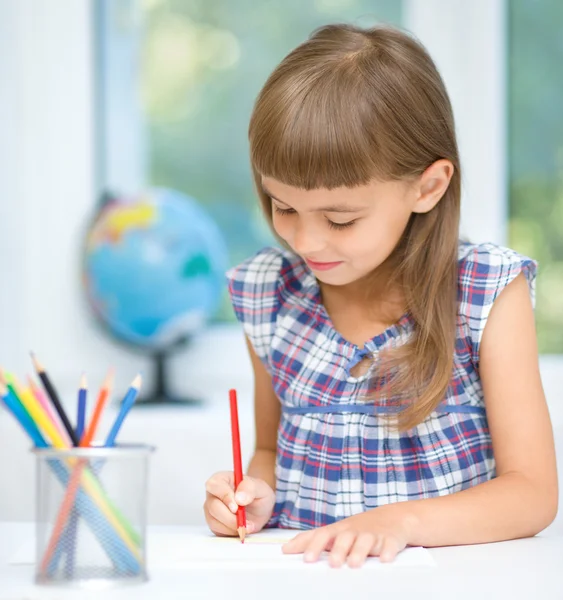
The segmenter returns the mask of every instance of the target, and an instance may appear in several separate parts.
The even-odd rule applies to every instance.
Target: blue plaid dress
[[[404,343],[413,329],[408,315],[366,343],[362,349],[342,337],[335,329],[320,300],[320,290],[316,278],[300,258],[287,250],[266,248],[228,272],[229,288],[234,310],[257,354],[271,375],[274,390],[281,403],[282,415],[278,432],[276,471],[276,504],[269,526],[306,529],[326,525],[369,509],[390,503],[451,494],[495,477],[495,465],[479,373],[480,344],[489,313],[498,294],[522,271],[526,276],[533,300],[537,263],[509,249],[490,244],[474,245],[460,242],[457,329],[453,377],[442,404],[422,423],[405,433],[398,434],[378,413],[386,407],[375,408],[364,400],[375,366],[357,378],[349,370],[365,356],[376,358],[382,349]]]

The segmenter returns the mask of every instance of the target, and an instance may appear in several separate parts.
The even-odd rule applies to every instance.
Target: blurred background
[[[259,215],[248,166],[247,127],[254,98],[274,65],[321,24],[344,21],[362,25],[388,23],[409,29],[426,45],[443,76],[454,106],[463,170],[462,233],[474,242],[491,241],[509,246],[540,261],[536,310],[542,374],[559,447],[563,445],[563,409],[560,400],[563,383],[563,120],[560,115],[563,96],[563,4],[557,0],[293,0],[257,2],[244,0],[0,0],[0,290],[0,364],[22,376],[31,371],[28,353],[33,348],[47,366],[68,406],[73,408],[80,375],[86,371],[92,389],[97,389],[110,365],[116,367],[116,399],[139,370],[143,372],[146,390],[156,389],[157,372],[154,356],[160,357],[169,394],[199,400],[196,406],[168,404],[138,408],[125,423],[123,439],[155,443],[149,518],[153,523],[200,523],[204,481],[213,471],[231,467],[227,390],[235,386],[239,391],[244,458],[253,451],[252,378],[241,331],[235,322],[222,281],[222,272],[273,240]],[[0,496],[0,520],[32,520],[33,464],[25,438],[4,412],[0,412],[0,481],[19,481],[18,486]],[[164,255],[173,267],[183,264],[183,281],[149,280],[150,288],[131,292]],[[111,244],[125,240],[129,255],[111,280],[100,275],[104,264],[117,263]],[[151,298],[141,304],[162,307],[160,314],[140,314],[134,298]],[[170,224],[165,231],[151,225],[155,215]],[[173,212],[191,202],[194,213]],[[177,307],[185,297],[191,306],[188,312]],[[203,310],[194,298],[205,298]]]

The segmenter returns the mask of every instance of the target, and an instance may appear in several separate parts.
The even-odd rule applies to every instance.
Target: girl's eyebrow
[[[345,204],[336,204],[334,205],[330,205],[314,209],[313,212],[325,212],[354,213],[359,212],[365,209],[367,207],[351,207]],[[287,204],[286,203],[273,195],[266,187],[262,185],[262,189],[264,193],[272,199],[283,204]]]

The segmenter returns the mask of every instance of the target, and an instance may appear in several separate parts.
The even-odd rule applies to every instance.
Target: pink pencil
[[[44,409],[58,432],[69,446],[73,446],[67,432],[62,425],[58,416],[53,407],[42,390],[38,387],[30,376],[27,376],[27,382],[33,394]]]

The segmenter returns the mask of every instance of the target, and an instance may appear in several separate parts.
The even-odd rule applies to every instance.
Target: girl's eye
[[[353,220],[349,222],[343,223],[336,223],[331,221],[327,218],[327,222],[330,228],[336,230],[342,230],[347,228],[353,225],[356,220]],[[274,204],[272,204],[275,212],[281,216],[286,215],[294,214],[297,212],[293,209],[283,209]]]
[[[283,209],[274,204],[273,205],[275,212],[281,215],[286,215],[295,213],[295,210],[293,209]]]
[[[350,221],[345,223],[336,223],[329,220],[327,220],[330,228],[332,229],[339,230],[345,229],[352,226],[355,222],[355,220]]]

